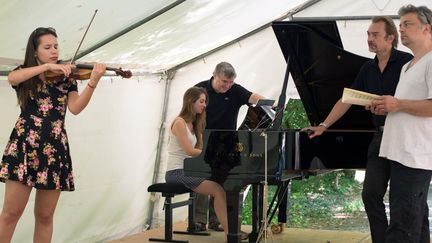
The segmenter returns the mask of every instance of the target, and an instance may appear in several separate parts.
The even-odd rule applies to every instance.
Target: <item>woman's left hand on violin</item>
[[[98,83],[100,79],[105,73],[106,69],[106,65],[101,63],[95,63],[92,70],[89,83],[91,81]]]

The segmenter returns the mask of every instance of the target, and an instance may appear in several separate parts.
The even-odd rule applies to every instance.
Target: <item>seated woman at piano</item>
[[[183,105],[180,113],[173,121],[170,128],[168,147],[168,158],[166,176],[165,175],[166,182],[175,183],[181,183],[195,192],[200,194],[213,196],[214,201],[215,212],[226,234],[228,228],[227,217],[226,194],[221,185],[213,181],[202,178],[184,176],[184,159],[197,156],[201,153],[203,144],[202,137],[202,131],[205,127],[206,115],[205,111],[208,101],[208,95],[205,89],[200,87],[191,87],[185,93],[183,99]]]

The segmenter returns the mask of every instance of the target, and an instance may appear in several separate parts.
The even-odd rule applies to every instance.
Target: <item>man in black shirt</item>
[[[369,50],[377,54],[374,59],[366,62],[361,68],[351,88],[379,95],[394,95],[399,79],[402,66],[413,58],[411,54],[396,50],[398,39],[398,33],[395,25],[393,21],[390,17],[379,16],[373,18],[367,32]],[[368,160],[363,187],[362,198],[368,218],[373,243],[380,243],[385,241],[385,234],[388,224],[383,198],[387,190],[390,174],[389,162],[378,156],[382,135],[385,118],[385,116],[372,114],[373,118],[373,122],[377,131],[368,148]],[[334,106],[330,113],[324,121],[317,126],[304,128],[303,130],[312,130],[311,138],[321,135],[324,131],[344,115],[351,105],[344,103],[340,99]]]
[[[231,64],[226,62],[221,62],[216,66],[212,76],[209,80],[203,81],[195,85],[196,86],[205,88],[209,96],[209,102],[206,108],[206,129],[237,130],[237,117],[241,106],[249,104],[256,104],[259,99],[264,98],[260,95],[249,91],[240,85],[234,82],[236,75],[235,70]],[[207,211],[209,211],[209,228],[218,231],[223,231],[214,212],[212,199],[209,204],[207,196],[197,195],[196,206],[196,223],[198,221],[197,230],[206,230],[207,215]]]

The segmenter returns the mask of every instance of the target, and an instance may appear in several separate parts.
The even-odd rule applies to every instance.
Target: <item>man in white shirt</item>
[[[432,31],[432,11],[424,6],[416,7],[412,5],[406,5],[399,9],[401,42],[413,52],[414,58],[402,67],[400,79],[394,96],[381,96],[374,101],[371,110],[374,114],[387,114],[380,151],[380,155],[390,161],[390,223],[386,233],[385,242],[419,242],[430,243],[427,197],[432,174]]]

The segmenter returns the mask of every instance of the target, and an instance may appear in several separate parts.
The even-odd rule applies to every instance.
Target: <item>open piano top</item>
[[[286,60],[290,59],[289,70],[306,111],[311,124],[316,125],[323,121],[330,112],[334,104],[341,98],[344,87],[349,87],[354,80],[362,64],[370,59],[345,51],[342,44],[336,22],[334,21],[292,21],[290,22],[275,22],[272,24],[276,37]],[[332,129],[373,129],[371,114],[362,107],[358,106],[352,106],[348,112],[332,126]]]

